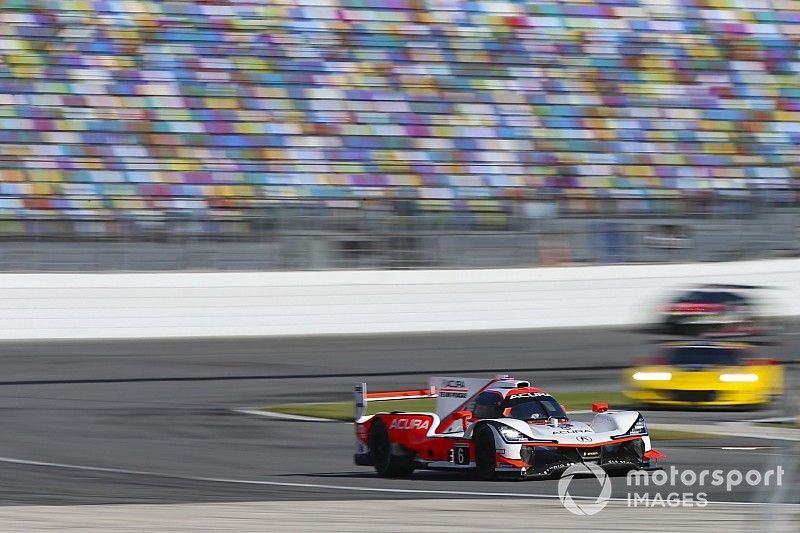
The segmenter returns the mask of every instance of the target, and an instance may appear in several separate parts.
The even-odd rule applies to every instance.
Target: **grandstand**
[[[800,2],[789,0],[571,0],[551,1],[371,0],[238,0],[230,1],[4,0],[0,9],[0,214],[5,232],[31,231],[44,220],[98,220],[116,228],[162,214],[186,214],[203,221],[228,220],[276,207],[362,207],[387,202],[394,211],[495,221],[513,211],[514,201],[555,198],[567,212],[594,211],[619,204],[602,199],[626,198],[628,209],[643,212],[686,208],[685,199],[758,196],[789,203],[800,172],[800,46]]]

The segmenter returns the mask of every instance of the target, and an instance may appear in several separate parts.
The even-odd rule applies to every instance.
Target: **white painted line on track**
[[[681,431],[693,433],[735,437],[742,437],[765,440],[800,441],[800,430],[796,429],[769,427],[757,427],[749,423],[733,422],[721,422],[709,425],[707,424],[686,424],[658,423],[648,424],[649,428],[654,429]]]
[[[297,415],[254,409],[235,409],[234,411],[238,413],[273,418],[291,420],[313,422],[324,422],[328,423],[335,422],[344,422],[342,421],[325,418]]]
[[[323,484],[269,481],[263,480],[242,480],[236,479],[178,475],[158,472],[99,467],[50,462],[29,460],[5,457],[0,457],[0,462],[5,463],[25,465],[121,474],[130,475],[140,475],[206,482],[273,486],[370,492],[445,495],[504,497],[558,499],[558,496],[549,494],[466,491],[417,489],[405,489]],[[593,500],[597,498],[586,498]]]
[[[798,419],[795,417],[778,416],[780,417],[771,417],[767,418],[755,419],[745,421],[745,422],[758,424],[761,423],[789,423],[794,422]]]
[[[334,490],[345,491],[405,494],[447,495],[458,496],[529,498],[534,499],[559,499],[558,495],[550,494],[527,493],[442,490],[389,488],[309,483],[285,482],[258,480],[249,480],[181,475],[158,472],[80,465],[22,459],[6,457],[0,457],[0,463],[24,465],[120,474],[149,476],[201,482],[269,486]],[[773,505],[793,507],[798,507],[798,504],[786,503],[754,502],[722,501],[714,501],[709,500],[708,504],[741,505]],[[597,497],[570,496],[574,499],[596,501]],[[609,501],[628,502],[627,498],[610,498]]]

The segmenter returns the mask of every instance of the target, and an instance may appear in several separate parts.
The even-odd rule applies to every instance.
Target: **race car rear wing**
[[[366,414],[368,401],[382,401],[408,399],[423,398],[434,398],[438,396],[437,391],[432,387],[425,389],[408,390],[398,391],[387,391],[368,393],[366,383],[357,383],[354,388],[355,420],[358,420]]]

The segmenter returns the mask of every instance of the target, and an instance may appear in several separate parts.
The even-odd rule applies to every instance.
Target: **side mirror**
[[[607,411],[608,411],[609,407],[607,403],[594,403],[596,404],[592,404],[592,412],[597,413],[603,413]]]
[[[466,410],[455,411],[454,415],[461,420],[462,424],[462,430],[466,432],[468,422],[472,418],[473,414],[472,411]]]

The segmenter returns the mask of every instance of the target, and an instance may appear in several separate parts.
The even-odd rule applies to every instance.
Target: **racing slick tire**
[[[385,425],[381,420],[377,420],[373,425],[369,432],[368,443],[373,464],[378,476],[390,478],[408,477],[412,474],[414,467],[411,457],[407,456],[396,455],[392,453],[392,444],[387,430]]]
[[[475,451],[476,475],[478,479],[487,481],[497,479],[496,464],[496,448],[494,435],[492,429],[488,425],[484,424],[479,427],[475,432]]]

